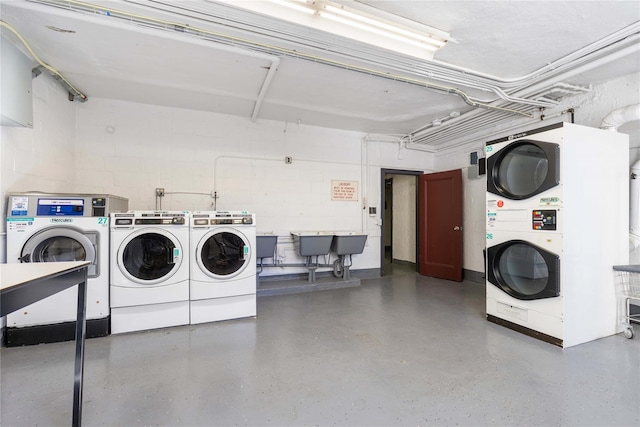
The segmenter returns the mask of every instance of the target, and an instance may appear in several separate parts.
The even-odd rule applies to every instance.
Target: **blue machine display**
[[[106,336],[110,331],[109,288],[109,212],[127,211],[128,199],[109,195],[56,194],[28,192],[8,194],[7,225],[7,263],[78,261],[91,261],[88,271],[87,296],[87,337]],[[75,329],[77,288],[73,287],[7,316],[6,345],[11,346],[61,341],[74,339]]]

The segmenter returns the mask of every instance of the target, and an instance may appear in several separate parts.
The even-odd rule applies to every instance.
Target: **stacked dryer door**
[[[110,209],[117,211],[127,209],[127,200],[116,196],[99,195],[30,193],[13,193],[8,196],[7,229],[7,262],[33,263],[42,262],[91,261],[88,268],[87,309],[87,337],[106,336],[110,330],[109,287],[109,227],[107,214]],[[76,301],[77,288],[74,287],[58,293],[7,316],[6,341],[9,346],[61,341],[75,339]]]
[[[189,231],[188,212],[136,211],[111,215],[111,287],[112,333],[122,333],[189,324]]]
[[[192,214],[190,236],[191,253],[190,286],[190,315],[192,324],[256,316],[256,230],[255,215],[244,211],[197,211]]]
[[[487,319],[564,347],[615,333],[615,293],[611,267],[617,261],[625,261],[626,231],[628,208],[626,170],[628,166],[628,143],[603,131],[564,123],[487,143],[486,243]],[[616,207],[613,217],[593,220],[594,199]],[[612,168],[610,172],[596,174],[584,165],[596,165],[601,160],[610,160],[600,170]]]

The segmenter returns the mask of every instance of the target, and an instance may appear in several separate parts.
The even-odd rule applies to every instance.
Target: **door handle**
[[[456,231],[461,231],[462,229],[462,227],[460,226],[454,226],[453,230]]]

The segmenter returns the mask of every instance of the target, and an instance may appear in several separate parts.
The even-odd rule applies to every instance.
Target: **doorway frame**
[[[401,175],[414,176],[416,180],[416,189],[418,182],[418,177],[426,173],[423,170],[392,169],[382,168],[381,167],[380,180],[381,189],[380,204],[381,209],[380,218],[382,218],[382,227],[380,239],[380,277],[385,276],[384,263],[385,265],[385,246],[384,229],[385,211],[384,207],[386,202],[385,191],[385,181],[388,174],[393,175]],[[415,207],[416,209],[416,223],[415,225],[416,241],[415,249],[416,253],[416,260],[419,260],[419,247],[418,243],[419,217],[418,213],[419,203],[418,198],[420,192],[416,191]],[[416,261],[416,271],[418,271],[418,264]]]

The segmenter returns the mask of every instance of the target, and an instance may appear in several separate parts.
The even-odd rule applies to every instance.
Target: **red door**
[[[419,190],[419,274],[456,281],[462,281],[462,186],[461,170],[420,175]]]

